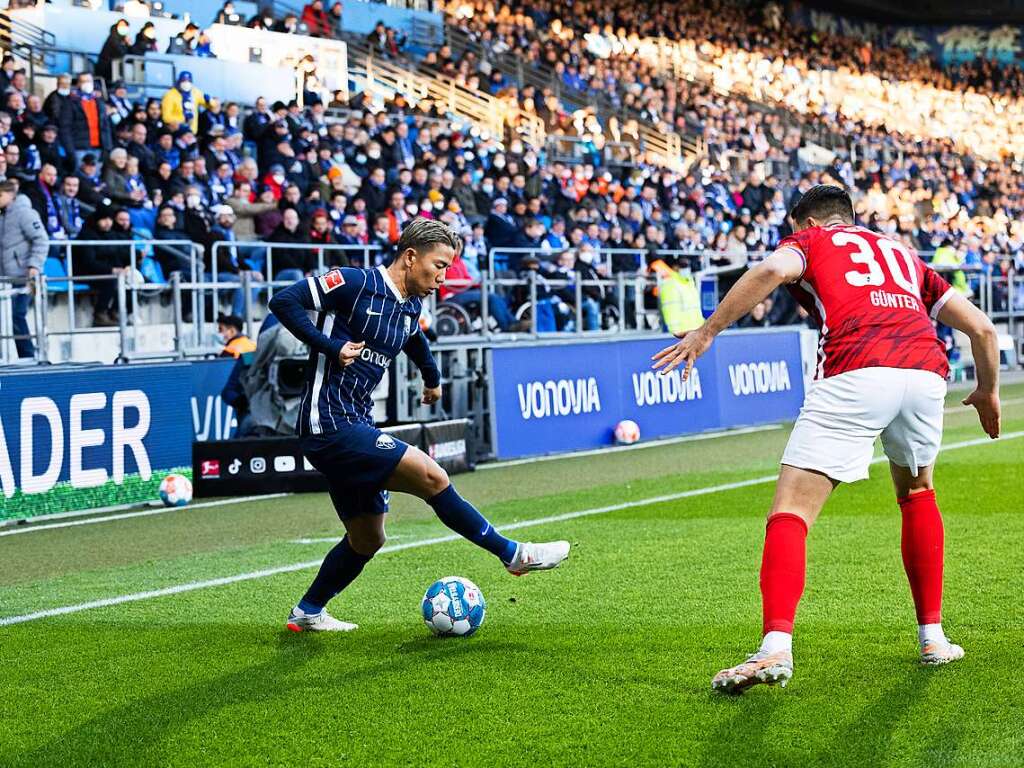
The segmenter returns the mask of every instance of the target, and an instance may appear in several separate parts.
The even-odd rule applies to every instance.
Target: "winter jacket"
[[[37,212],[33,208],[29,199],[20,193],[7,207],[0,212],[0,275],[11,277],[26,277],[30,268],[42,269],[48,252],[49,238]]]
[[[272,203],[249,202],[235,197],[229,197],[225,202],[235,212],[236,220],[234,231],[238,240],[244,242],[257,240],[256,223],[257,217],[268,212],[277,210],[276,204]]]
[[[164,95],[161,101],[161,116],[165,125],[176,127],[185,122],[185,118],[182,94],[178,87],[172,87]],[[193,85],[190,93],[192,101],[192,118],[188,125],[189,130],[196,135],[198,128],[199,108],[205,108],[207,103],[203,92]]]
[[[94,148],[90,141],[90,132],[85,112],[82,107],[82,96],[74,92],[62,103],[59,124],[59,134],[69,155],[73,155],[75,150],[86,150]],[[93,98],[97,107],[100,147],[104,153],[112,148],[110,123],[104,99],[98,95]]]
[[[298,269],[304,272],[312,271],[316,266],[316,259],[311,251],[297,248],[275,248],[273,252],[273,260],[274,278],[283,269]],[[307,234],[302,231],[301,226],[293,232],[287,230],[282,223],[275,230],[268,239],[271,243],[294,244],[309,243]]]

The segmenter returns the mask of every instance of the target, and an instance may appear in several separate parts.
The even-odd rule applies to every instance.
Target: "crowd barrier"
[[[813,370],[813,359],[805,362],[800,330],[784,329],[768,331],[741,331],[724,333],[696,364],[688,380],[683,381],[680,369],[663,376],[651,370],[651,356],[671,342],[671,338],[497,347],[490,352],[492,441],[497,457],[503,459],[609,446],[616,423],[626,418],[636,422],[644,439],[681,435],[738,426],[769,423],[795,418],[803,399],[806,370]]]

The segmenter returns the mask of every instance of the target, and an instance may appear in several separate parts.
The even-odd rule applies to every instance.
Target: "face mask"
[[[490,195],[493,191],[493,185],[482,185],[481,189],[485,194]]]
[[[94,86],[92,82],[83,83],[80,87],[80,91],[84,94],[90,94],[94,91]]]
[[[593,260],[594,256],[593,252],[587,251],[581,251],[579,254],[579,258],[583,263],[587,264],[591,264]]]
[[[69,95],[72,89],[68,88],[59,88],[61,89],[57,89],[58,94],[65,97]]]
[[[381,155],[380,150],[368,150],[367,154],[368,154],[369,158],[374,159],[379,159]]]
[[[493,163],[494,167],[502,170],[505,166],[505,161],[500,158],[496,158]]]
[[[117,34],[121,36],[126,36],[128,32],[128,26],[118,26],[116,29]]]
[[[362,153],[358,153],[356,157],[357,164],[362,164],[366,163],[367,159],[368,159],[366,155]]]
[[[145,37],[150,40],[155,39],[156,33],[154,29],[147,29],[144,33]]]
[[[194,194],[187,196],[186,201],[188,207],[193,208],[198,207],[200,203],[200,197]]]
[[[182,92],[187,93],[191,91],[192,87],[192,82],[184,81],[179,84],[179,88]]]
[[[272,178],[275,183],[279,185],[285,181],[285,176],[282,174],[274,174]]]
[[[410,204],[406,206],[406,212],[412,215],[416,215],[419,211],[419,207],[414,204]]]

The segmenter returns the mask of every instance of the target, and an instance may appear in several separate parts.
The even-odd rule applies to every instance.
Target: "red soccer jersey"
[[[954,290],[940,275],[921,261],[913,250],[899,242],[858,226],[837,224],[803,230],[782,240],[778,248],[791,247],[802,256],[805,266],[802,276],[788,287],[792,294],[817,322],[821,334],[816,378],[823,378],[853,370],[871,367],[915,369],[931,371],[945,378],[949,370],[944,347],[937,337],[932,321]]]

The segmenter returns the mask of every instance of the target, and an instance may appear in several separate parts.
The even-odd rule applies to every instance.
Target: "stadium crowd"
[[[115,24],[92,72],[64,74],[45,98],[29,93],[25,73],[10,54],[0,64],[0,178],[16,181],[48,236],[51,258],[64,261],[63,242],[79,240],[102,244],[76,249],[74,274],[114,274],[129,268],[125,239],[168,241],[151,252],[160,270],[151,280],[190,268],[188,251],[170,241],[193,241],[203,250],[202,278],[239,283],[247,271],[256,279],[290,280],[324,265],[387,261],[404,223],[414,216],[440,217],[463,233],[467,244],[443,298],[470,308],[480,302],[479,274],[491,266],[490,251],[503,275],[539,276],[537,320],[540,331],[575,327],[576,282],[643,272],[653,261],[688,267],[706,256],[710,265],[740,269],[772,248],[786,232],[785,212],[808,187],[831,178],[855,189],[864,222],[904,239],[946,266],[973,266],[1000,275],[1024,266],[1024,175],[1013,157],[982,159],[959,149],[947,138],[916,139],[837,114],[810,115],[769,108],[707,82],[667,76],[642,56],[596,55],[584,34],[614,29],[633,36],[664,35],[703,41],[721,51],[745,47],[783,56],[811,34],[723,5],[656,3],[641,26],[634,26],[628,1],[576,2],[564,19],[553,2],[500,6],[477,0],[473,15],[457,21],[492,52],[513,51],[525,62],[552,67],[567,88],[601,93],[644,122],[704,136],[710,153],[682,174],[641,162],[615,163],[601,149],[604,134],[618,128],[602,124],[593,111],[573,115],[552,91],[517,86],[484,56],[455,56],[446,46],[427,56],[421,66],[451,74],[467,85],[511,98],[544,121],[548,134],[586,140],[579,162],[549,160],[547,148],[532,146],[517,134],[496,137],[444,114],[427,99],[412,106],[400,95],[379,109],[363,94],[325,104],[313,93],[304,102],[221,103],[185,70],[163,97],[134,103],[123,83],[98,81],[125,50],[156,50],[144,26],[131,44],[121,23]],[[995,78],[981,66],[945,73],[896,51],[876,51],[837,36],[818,38],[824,64],[947,88],[1013,90],[1019,70]],[[287,32],[338,35],[342,8],[313,2],[301,18],[264,13],[247,23]],[[615,293],[592,282],[581,290],[583,328],[600,328]],[[514,313],[523,296],[499,290],[488,294],[490,313],[501,331],[522,327]],[[96,283],[95,324],[115,324],[113,282]],[[792,302],[782,295],[749,323],[783,323],[798,318]],[[856,153],[814,146],[823,131],[849,135]],[[393,35],[379,24],[374,45],[386,55],[402,55]],[[202,30],[185,27],[180,35],[188,50],[202,56]],[[243,23],[228,2],[220,12],[223,23]],[[238,316],[246,298],[236,290],[231,311]],[[573,28],[573,20],[594,19],[594,28]],[[351,246],[349,251],[316,250],[326,244]]]

